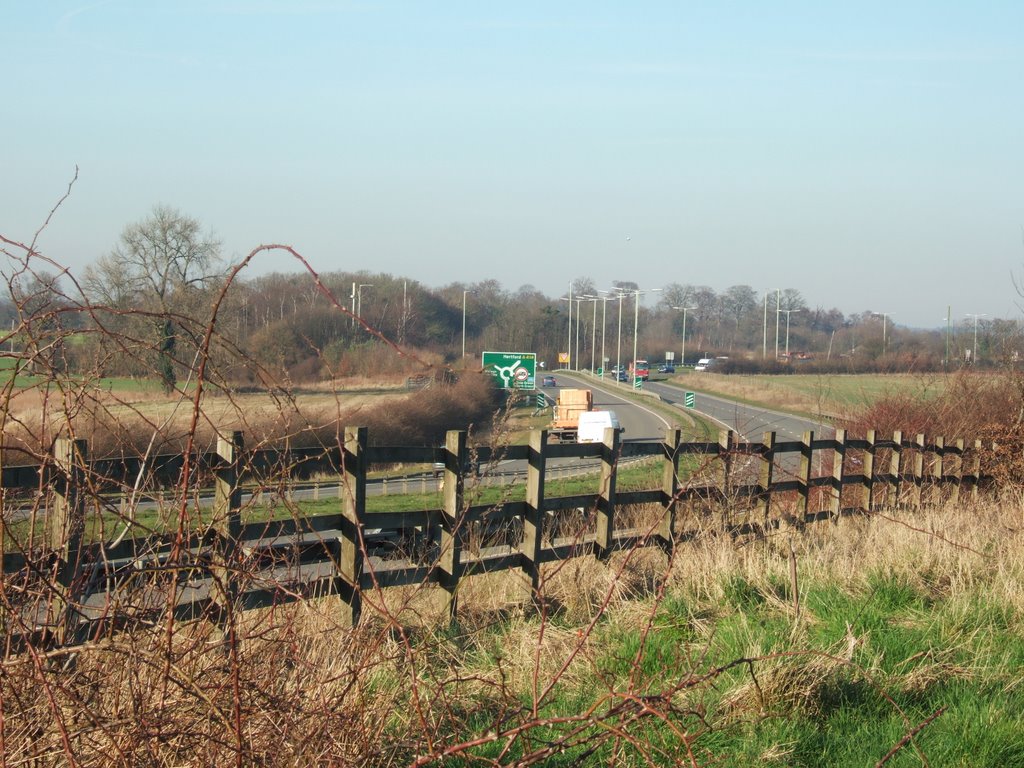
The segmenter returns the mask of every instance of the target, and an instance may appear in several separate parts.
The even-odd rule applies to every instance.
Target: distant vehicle
[[[578,419],[578,431],[577,442],[582,443],[601,442],[604,438],[604,430],[609,427],[624,432],[614,411],[590,411],[580,413]]]
[[[675,367],[670,364],[664,364],[659,367],[658,371],[661,373],[675,373]]]
[[[557,382],[554,376],[544,376],[542,379],[542,387],[558,387]]]
[[[635,378],[645,381],[649,380],[649,364],[647,360],[639,359],[629,364],[629,372],[635,376]]]
[[[695,371],[705,371],[712,367],[714,363],[714,359],[710,358],[700,358],[694,368]]]
[[[617,381],[621,382],[625,382],[629,380],[628,374],[624,370],[620,370],[616,372],[616,377]]]

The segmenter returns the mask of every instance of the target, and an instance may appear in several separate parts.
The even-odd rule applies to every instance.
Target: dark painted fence
[[[220,621],[230,612],[330,594],[340,595],[348,623],[358,624],[364,592],[397,586],[434,584],[445,592],[452,618],[457,615],[460,582],[479,573],[518,570],[535,593],[543,564],[572,557],[606,557],[618,550],[651,545],[667,551],[713,525],[733,536],[764,535],[776,529],[898,506],[918,507],[978,494],[991,447],[918,435],[852,439],[842,430],[824,440],[809,433],[789,443],[768,432],[761,443],[736,442],[733,432],[723,432],[717,442],[682,442],[679,430],[668,430],[662,442],[622,443],[616,431],[607,430],[602,444],[549,444],[545,430],[533,432],[526,446],[469,448],[465,431],[449,432],[444,447],[370,447],[366,427],[346,428],[340,446],[297,450],[245,449],[241,432],[220,440],[216,450],[183,455],[90,460],[86,441],[58,439],[51,459],[41,465],[2,467],[4,500],[3,615],[9,641],[79,642],[119,626],[173,613],[181,618],[206,615]],[[366,505],[368,473],[380,465],[443,464],[441,506],[401,512],[369,512]],[[262,522],[244,522],[245,513],[265,491],[282,491],[292,479],[320,474],[339,476],[337,512]],[[176,489],[177,531],[89,543],[85,525],[104,511],[126,515],[126,498],[153,498],[162,488]],[[468,491],[501,460],[526,461],[525,499],[474,505]],[[592,490],[574,495],[550,496],[549,461],[598,459]],[[662,465],[658,487],[624,491],[616,487],[623,459],[643,456]],[[187,522],[211,483],[212,523],[197,531]],[[646,509],[645,523],[624,522],[624,511]],[[44,519],[42,536],[24,519],[27,515]],[[562,533],[565,520],[575,521],[572,535]]]

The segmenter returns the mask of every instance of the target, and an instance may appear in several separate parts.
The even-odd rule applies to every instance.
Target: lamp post
[[[688,311],[698,309],[695,307],[681,307],[677,306],[672,308],[683,312],[682,338],[681,355],[680,366],[685,368],[685,357],[686,335],[686,317]]]
[[[361,290],[365,287],[372,287],[374,284],[358,284],[355,293],[355,315],[353,318],[353,326],[357,317],[360,321],[362,320],[361,311]]]
[[[462,357],[466,357],[466,319],[467,295],[476,291],[471,290],[463,290],[462,315]]]
[[[975,365],[978,359],[978,320],[980,317],[987,316],[987,313],[966,313],[965,317],[974,317],[974,338],[971,356],[971,362],[972,366]]]
[[[883,323],[882,355],[885,356],[887,349],[887,320],[889,313],[872,312],[873,315],[882,317]]]
[[[602,348],[601,362],[602,380],[605,374],[606,361],[605,346],[606,322],[606,308],[609,297],[607,296],[601,296],[602,306]],[[598,293],[607,293],[609,292],[599,289]]]
[[[621,367],[621,342],[622,320],[622,302],[626,292],[620,291],[618,297],[619,306],[618,309],[618,329],[617,352],[617,358],[616,373]]]
[[[570,370],[573,362],[572,355],[572,294],[573,282],[569,281],[568,300],[568,328],[567,351],[569,356],[569,360],[567,366]]]
[[[592,357],[591,372],[596,374],[595,360],[596,362],[596,305],[598,300],[602,297],[586,294],[582,298],[593,303],[592,332],[592,340],[591,347]]]
[[[790,315],[793,313],[802,311],[798,309],[779,310],[787,314],[787,320],[785,342],[785,355],[788,362],[789,359],[789,341],[790,319]]]
[[[775,352],[775,359],[778,360],[779,353],[780,317],[779,317],[781,310],[781,289],[776,289],[776,329]]]
[[[652,289],[638,289],[633,292],[635,299],[634,338],[633,353],[633,386],[636,387],[637,372],[638,338],[639,299],[641,293],[648,292],[658,292],[662,290],[661,288],[656,288]]]
[[[950,349],[951,314],[951,305],[947,305],[946,325],[945,354],[943,366],[944,372],[948,372],[949,357]]]
[[[572,305],[574,300],[580,302],[580,297],[574,297],[572,293],[573,284],[570,280],[568,296],[561,296],[559,300],[568,302],[567,350],[569,360],[567,364],[567,369],[571,370],[575,360],[573,349],[573,312]],[[578,353],[579,331],[579,313],[577,310],[576,350]]]
[[[577,295],[576,299],[576,345],[574,361],[575,361],[575,370],[580,371],[580,366],[579,361],[580,347],[581,304],[584,299],[585,298],[581,295]]]
[[[767,346],[767,322],[768,300],[769,292],[766,291],[764,299],[764,309],[763,332],[763,344],[762,359],[766,358]]]

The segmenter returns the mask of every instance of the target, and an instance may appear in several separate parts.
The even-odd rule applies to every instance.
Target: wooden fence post
[[[763,433],[763,442],[761,464],[759,473],[758,492],[758,507],[766,533],[767,531],[771,505],[771,495],[773,480],[776,439],[776,432],[772,431]]]
[[[950,494],[950,501],[955,504],[959,502],[964,473],[964,463],[963,459],[964,455],[965,442],[962,438],[955,441],[953,452],[957,459],[957,466],[952,478],[952,488]]]
[[[913,480],[914,485],[913,498],[913,503],[915,508],[920,509],[922,502],[925,455],[925,435],[919,432],[914,439],[913,446],[915,453],[914,457]]]
[[[813,460],[813,449],[814,431],[805,431],[802,436],[800,453],[799,490],[796,524],[801,527],[806,521],[806,517],[809,510],[809,499]]]
[[[59,644],[76,641],[77,611],[75,607],[77,596],[85,513],[85,500],[82,490],[85,484],[85,475],[88,456],[88,442],[82,439],[59,438],[55,441],[54,458],[58,474],[53,507],[46,519],[47,543],[57,558],[54,585],[54,595],[47,605],[47,625],[54,628],[54,640]]]
[[[981,475],[982,455],[982,441],[978,439],[974,441],[974,447],[972,460],[971,485],[971,498],[972,502],[976,502],[978,498]]]
[[[932,477],[933,487],[930,495],[932,504],[938,506],[941,502],[943,491],[945,463],[945,439],[942,435],[935,438],[934,455],[935,456],[932,467]]]
[[[345,427],[342,457],[343,484],[346,492],[343,497],[342,522],[338,568],[340,577],[339,588],[343,604],[343,618],[352,628],[358,624],[361,614],[361,580],[364,562],[363,521],[365,515],[368,427]]]
[[[718,454],[721,462],[722,472],[720,488],[722,492],[721,507],[721,531],[728,531],[730,506],[732,499],[732,491],[731,486],[733,453],[735,445],[735,433],[731,430],[721,430],[719,434],[718,447]]]
[[[659,530],[662,546],[666,553],[671,556],[674,546],[674,535],[679,486],[678,476],[679,448],[681,437],[681,430],[677,428],[667,428],[665,434],[662,485],[664,512]]]
[[[228,618],[233,611],[238,597],[238,566],[239,538],[241,530],[240,509],[241,505],[240,472],[239,468],[243,450],[243,432],[234,430],[228,440],[219,436],[217,445],[218,465],[215,471],[214,504],[212,526],[217,535],[216,547],[217,559],[213,567],[214,582],[220,589],[220,606]]]
[[[832,522],[837,522],[842,512],[842,495],[845,466],[847,431],[843,429],[835,429],[834,452],[832,468],[831,489],[831,499],[830,510]]]
[[[443,503],[441,518],[441,533],[439,566],[441,571],[441,585],[448,594],[448,606],[449,618],[452,623],[457,622],[458,598],[457,592],[462,571],[461,556],[463,544],[463,521],[464,471],[467,459],[466,432],[452,430],[446,434]]]
[[[862,500],[861,505],[865,513],[870,513],[874,505],[874,493],[876,446],[876,430],[867,430],[866,446],[863,452],[862,471]]]
[[[523,570],[528,582],[531,602],[535,605],[540,603],[539,586],[545,511],[545,491],[547,430],[534,430],[530,433],[526,491],[526,511],[523,521],[523,535],[521,547]]]
[[[718,453],[721,463],[721,480],[720,485],[724,495],[728,499],[731,495],[732,466],[734,447],[735,449],[735,433],[731,430],[720,430],[718,438]]]
[[[890,455],[890,464],[889,468],[891,497],[888,501],[892,508],[897,508],[900,506],[903,465],[903,454],[902,447],[903,435],[902,431],[898,430],[893,432],[892,441],[894,446]]]
[[[600,494],[596,519],[595,554],[599,559],[605,559],[611,554],[614,543],[616,496],[616,471],[619,454],[619,431],[613,428],[605,428],[602,442]]]

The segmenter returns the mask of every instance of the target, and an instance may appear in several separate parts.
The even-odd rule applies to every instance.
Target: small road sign
[[[686,408],[691,408],[691,409],[695,407],[695,393],[691,391],[687,391],[684,395],[684,404]]]
[[[633,383],[633,388],[638,390],[642,389],[643,385],[643,379],[639,377],[635,377]]]

